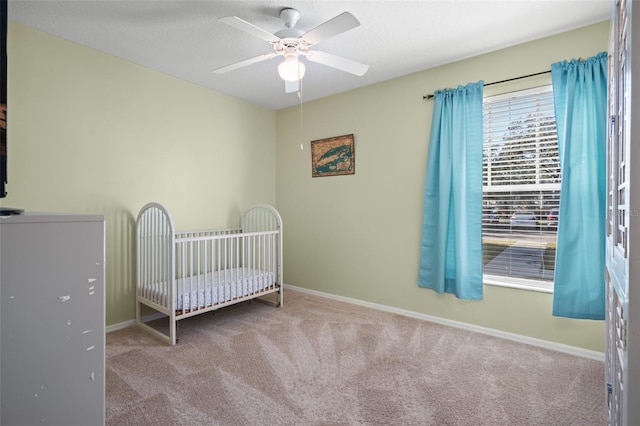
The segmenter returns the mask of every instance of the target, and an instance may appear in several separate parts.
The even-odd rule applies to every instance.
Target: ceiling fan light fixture
[[[281,79],[292,82],[300,80],[304,77],[305,71],[305,65],[299,61],[297,55],[286,55],[284,61],[279,64],[278,68],[278,72]]]

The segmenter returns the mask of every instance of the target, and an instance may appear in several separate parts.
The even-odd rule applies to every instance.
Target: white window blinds
[[[483,106],[484,114],[483,175],[483,251],[485,280],[495,280],[506,284],[523,283],[528,286],[551,288],[555,262],[556,233],[559,205],[561,180],[553,99],[552,86],[538,88],[485,98]]]

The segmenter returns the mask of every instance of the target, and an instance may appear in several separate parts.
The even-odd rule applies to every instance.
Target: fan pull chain
[[[300,148],[301,152],[304,148],[303,141],[302,142],[303,136],[303,98],[302,93],[303,85],[303,81],[301,78],[299,81],[299,87],[298,96],[300,100],[300,140],[301,138]]]

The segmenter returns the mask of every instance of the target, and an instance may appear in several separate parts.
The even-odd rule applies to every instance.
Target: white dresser
[[[104,425],[105,413],[105,224],[103,216],[66,214],[28,214],[0,217],[0,422],[3,426],[20,425]]]

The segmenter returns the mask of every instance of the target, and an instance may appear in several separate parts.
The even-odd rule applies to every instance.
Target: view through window
[[[561,179],[552,87],[546,86],[533,89],[484,98],[484,118],[483,173],[483,258],[485,282],[496,284],[552,289],[555,266],[555,254]]]

